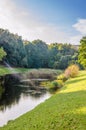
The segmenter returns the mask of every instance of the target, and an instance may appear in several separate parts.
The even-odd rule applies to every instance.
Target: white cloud
[[[69,40],[68,34],[67,34],[59,29],[57,26],[48,24],[41,22],[37,19],[37,16],[33,15],[34,14],[30,11],[26,11],[26,10],[21,8],[14,3],[14,0],[3,0],[1,1],[0,2],[0,28],[9,29],[10,32],[17,33],[23,37],[23,39],[31,40],[31,41],[35,39],[39,39],[43,40],[48,43],[55,42],[68,42]]]
[[[80,19],[76,22],[78,23],[76,23],[72,26],[75,30],[76,32],[77,30],[78,34],[74,36],[70,37],[70,43],[72,43],[79,44],[82,37],[85,36],[86,36],[86,19]]]
[[[83,35],[86,35],[86,19],[79,19],[77,23],[72,26]]]
[[[77,23],[72,26],[83,35],[86,35],[86,19],[79,19]]]

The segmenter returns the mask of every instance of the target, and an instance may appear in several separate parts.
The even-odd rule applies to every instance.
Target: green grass
[[[49,99],[37,106],[36,108],[29,112],[23,115],[15,120],[8,123],[8,125],[7,125],[2,128],[0,128],[0,130],[86,130],[86,71],[81,71],[79,75],[79,76],[75,77],[77,78],[70,79],[65,83],[65,87],[60,90],[59,92],[54,95]]]
[[[27,72],[27,69],[29,71],[31,69],[21,68],[13,68],[13,71],[7,67],[1,66],[0,67],[0,75],[2,75],[14,73],[18,73]]]
[[[63,72],[61,70],[49,69],[45,68],[47,69],[34,69],[24,68],[13,68],[13,70],[10,69],[10,68],[2,66],[0,66],[0,75],[10,74],[13,73],[17,73],[30,72],[36,72],[34,71],[38,72],[36,71],[39,70],[39,72],[43,72],[47,73],[51,72],[49,73],[55,73],[59,74]]]

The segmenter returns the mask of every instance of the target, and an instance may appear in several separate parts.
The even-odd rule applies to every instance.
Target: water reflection
[[[32,109],[40,103],[43,102],[43,101],[51,96],[46,90],[39,86],[36,87],[36,85],[32,87],[33,86],[28,86],[28,84],[24,82],[23,84],[20,84],[18,77],[17,77],[14,75],[6,75],[6,77],[4,77],[4,84],[1,83],[2,86],[0,87],[4,88],[4,92],[3,92],[1,97],[0,98],[0,126],[2,126],[8,122],[10,120],[12,120],[18,117],[23,114]],[[38,81],[37,84],[38,86]]]

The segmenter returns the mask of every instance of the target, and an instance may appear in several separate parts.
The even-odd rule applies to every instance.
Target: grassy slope
[[[83,72],[80,72],[79,76],[66,82],[65,87],[57,94],[56,94],[49,99],[37,106],[36,108],[22,116],[15,120],[11,122],[6,126],[2,128],[0,128],[0,130],[86,130],[86,71],[81,71]]]

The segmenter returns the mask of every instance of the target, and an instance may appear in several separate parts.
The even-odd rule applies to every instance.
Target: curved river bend
[[[35,82],[34,80],[30,80],[23,81],[23,84],[17,84],[17,82],[16,78],[10,75],[7,75],[5,79],[5,83],[4,84],[5,90],[1,97],[0,98],[0,127],[1,127],[6,124],[7,124],[8,121],[13,120],[17,118],[27,112],[31,110],[36,107],[36,106],[42,102],[43,102],[51,96],[51,95],[48,91],[43,88],[40,87],[40,86],[35,87],[31,86],[28,86],[31,84],[32,85],[32,81],[33,81],[34,85],[35,83],[36,82],[38,86],[39,84],[38,81],[41,82],[43,80],[39,80],[37,81],[37,78]],[[2,85],[1,83],[0,81],[0,85]],[[44,78],[43,81],[45,80]],[[17,78],[18,80],[18,77]]]

